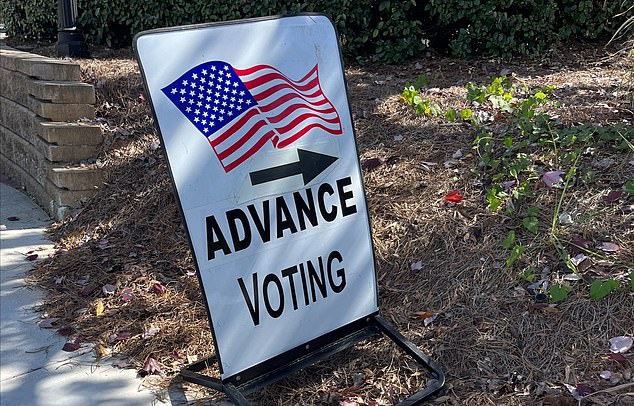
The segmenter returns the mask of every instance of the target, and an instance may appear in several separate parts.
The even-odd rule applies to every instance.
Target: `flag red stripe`
[[[268,104],[264,105],[260,105],[260,110],[266,113],[277,108],[287,102],[296,98],[302,99],[305,103],[304,105],[316,106],[320,106],[326,104],[332,106],[327,99],[323,99],[313,103],[308,101],[300,95],[296,93],[291,93],[293,94],[288,94],[281,97],[275,100]]]
[[[268,65],[256,65],[250,68],[242,69],[238,69],[234,68],[234,70],[239,76],[245,75],[249,75],[257,72],[262,70],[269,69],[274,71],[285,77],[280,71],[273,67]],[[319,65],[315,65],[305,76],[297,81],[295,82],[301,82],[305,80],[315,73]]]
[[[252,117],[260,114],[257,108],[251,109],[239,119],[228,128],[223,131],[219,136],[211,141],[213,145],[218,145],[227,139],[241,127],[247,123]]]
[[[342,134],[342,130],[340,129],[336,131],[326,127],[319,123],[312,123],[301,130],[294,134],[290,137],[282,140],[278,143],[277,148],[282,148],[287,146],[291,144],[301,137],[309,131],[314,128],[320,128],[329,133],[334,135],[338,135]]]
[[[284,89],[290,89],[297,92],[294,94],[300,95],[304,97],[312,98],[316,97],[323,96],[322,90],[318,88],[314,93],[308,94],[305,92],[300,92],[298,91],[290,85],[286,84],[278,84],[264,90],[259,93],[253,93],[253,97],[259,102],[264,100],[274,94],[274,93],[282,91]]]
[[[324,110],[320,110],[316,109],[311,106],[303,104],[294,104],[289,106],[283,111],[279,114],[271,117],[267,117],[268,121],[272,123],[277,123],[283,120],[290,115],[295,111],[299,109],[308,109],[314,111],[319,114],[319,113],[323,114],[336,113],[336,110],[332,107]],[[339,121],[338,117],[334,120],[337,122]]]
[[[259,120],[238,140],[233,143],[230,147],[219,153],[218,152],[218,156],[222,161],[229,156],[237,150],[243,145],[247,143],[247,141],[257,134],[258,131],[268,124],[263,120]]]
[[[223,167],[225,170],[225,172],[228,172],[236,167],[252,156],[254,154],[271,139],[276,134],[271,130],[264,135],[256,144],[243,154],[237,159],[229,164],[225,165],[223,163]]]
[[[294,129],[296,127],[302,122],[310,118],[317,118],[325,122],[333,124],[339,124],[339,119],[338,117],[331,119],[326,119],[312,113],[306,113],[298,116],[289,123],[281,127],[276,127],[276,130],[281,134],[283,134]]]
[[[299,92],[304,92],[309,90],[313,88],[318,85],[318,78],[316,77],[309,82],[305,84],[300,85],[281,75],[274,73],[268,73],[248,81],[243,82],[247,88],[253,91],[258,87],[274,81],[278,79],[284,81],[286,85],[291,87]]]

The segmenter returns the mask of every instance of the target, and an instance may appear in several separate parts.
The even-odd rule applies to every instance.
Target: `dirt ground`
[[[441,365],[447,376],[447,386],[429,403],[443,405],[574,405],[573,388],[586,405],[634,405],[633,350],[619,357],[611,356],[609,338],[634,336],[634,292],[627,287],[627,276],[634,268],[634,196],[626,193],[607,205],[605,196],[634,177],[634,151],[607,145],[585,148],[579,167],[589,168],[600,159],[611,158],[609,168],[595,168],[594,182],[576,181],[562,201],[562,207],[576,221],[560,233],[569,240],[618,243],[620,249],[597,257],[582,273],[585,281],[611,276],[621,281],[621,288],[601,300],[592,300],[584,283],[574,284],[568,299],[556,304],[543,303],[522,276],[528,267],[554,281],[570,273],[546,236],[561,190],[534,183],[532,205],[539,207],[541,234],[523,237],[526,251],[512,267],[505,264],[508,254],[501,244],[510,230],[522,228],[522,217],[487,210],[486,184],[474,149],[475,129],[466,123],[417,116],[400,96],[405,85],[425,73],[430,82],[422,93],[444,109],[471,107],[465,96],[466,82],[486,84],[502,73],[515,75],[515,80],[531,88],[553,85],[551,98],[557,102],[545,107],[563,128],[585,122],[606,126],[617,123],[632,125],[634,114],[630,98],[633,64],[622,58],[611,59],[601,44],[562,45],[537,58],[506,61],[480,59],[465,61],[429,54],[399,66],[348,67],[346,75],[371,219],[382,315]],[[210,355],[214,348],[188,245],[136,62],[130,51],[93,50],[94,59],[78,60],[85,81],[94,85],[97,92],[97,120],[107,137],[101,153],[93,164],[106,169],[108,179],[77,214],[50,229],[58,249],[31,277],[49,292],[42,310],[48,317],[59,317],[58,325],[70,340],[97,342],[96,355],[124,354],[138,371],[154,358],[162,373],[144,378],[157,391],[181,379],[176,372],[187,363]],[[383,340],[365,342],[259,392],[251,398],[263,405],[391,405],[417,390],[427,379],[425,372]],[[455,205],[442,198],[451,190],[459,190],[464,199]],[[188,385],[200,400],[217,398],[217,394]],[[599,377],[602,370],[612,373],[610,380]],[[51,48],[37,48],[36,52],[49,53]],[[544,162],[543,168],[554,168],[553,162]],[[624,136],[634,143],[631,131]]]

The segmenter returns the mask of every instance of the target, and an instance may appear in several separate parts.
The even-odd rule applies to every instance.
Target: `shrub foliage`
[[[16,36],[28,39],[50,39],[54,37],[57,27],[57,5],[56,0],[0,0],[0,23],[4,23],[10,36]]]
[[[318,12],[330,15],[335,23],[342,42],[345,55],[358,60],[373,60],[385,62],[398,62],[425,49],[421,24],[414,14],[415,1],[409,0],[306,0],[302,1],[272,0],[257,1],[247,0],[81,0],[78,5],[79,9],[78,25],[82,28],[90,42],[114,47],[129,46],[136,32],[153,28],[230,20],[254,17],[289,14],[301,12]],[[31,39],[54,39],[56,22],[55,0],[26,0],[20,3],[13,0],[0,0],[0,20],[4,20],[10,35]],[[25,15],[31,15],[31,19],[25,19]]]
[[[593,39],[611,34],[624,18],[614,18],[625,6],[619,1],[589,0],[428,0],[425,8],[440,29],[446,43],[454,55],[463,57],[478,54],[485,54],[506,57],[519,54],[534,54],[542,51],[558,41],[572,39]]]
[[[345,56],[358,61],[376,61],[395,63],[420,54],[431,40],[434,47],[447,49],[457,56],[467,56],[480,54],[507,57],[518,54],[535,54],[562,40],[571,39],[589,39],[610,35],[629,15],[614,16],[625,9],[621,1],[587,0],[302,0],[213,0],[80,0],[78,23],[91,43],[114,47],[129,46],[136,32],[153,28],[303,12],[321,12],[331,16],[339,32]],[[54,39],[56,32],[56,0],[0,0],[0,21],[4,22],[11,36],[37,40]]]

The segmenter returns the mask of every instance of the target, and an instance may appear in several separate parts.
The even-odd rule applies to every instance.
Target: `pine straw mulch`
[[[624,288],[599,301],[591,300],[586,288],[577,288],[566,301],[545,311],[536,305],[519,274],[529,265],[561,271],[562,264],[553,249],[529,249],[515,267],[505,267],[506,251],[499,246],[509,230],[521,225],[521,219],[488,212],[476,171],[477,161],[469,153],[475,134],[470,126],[417,117],[399,96],[405,84],[424,72],[433,82],[425,94],[444,107],[465,105],[465,82],[487,83],[503,69],[510,69],[528,86],[552,85],[560,105],[550,109],[564,124],[633,122],[632,106],[627,99],[632,64],[622,59],[606,61],[603,46],[582,44],[552,50],[537,60],[518,60],[511,63],[492,60],[462,61],[431,55],[401,66],[352,67],[346,71],[350,100],[356,127],[375,245],[382,315],[440,364],[448,376],[446,388],[431,402],[443,405],[573,405],[574,401],[565,385],[585,384],[608,391],[586,398],[587,404],[616,405],[634,404],[631,350],[622,365],[608,358],[608,339],[615,336],[634,336],[634,293]],[[151,381],[157,391],[172,381],[179,382],[176,372],[188,362],[211,355],[213,345],[183,227],[135,61],[129,51],[102,51],[96,59],[80,60],[84,80],[97,88],[97,120],[107,137],[96,164],[107,171],[106,182],[80,212],[51,229],[58,251],[32,274],[32,279],[49,291],[42,309],[60,322],[72,339],[100,343],[99,352],[125,355],[138,370],[150,356],[157,360],[164,375],[162,382]],[[330,404],[392,404],[425,383],[426,375],[382,340],[366,342],[257,393],[257,400],[261,405]],[[612,157],[616,163],[592,186],[576,185],[565,200],[565,210],[580,219],[566,233],[595,241],[618,242],[622,249],[586,272],[593,278],[613,272],[623,276],[634,264],[632,197],[623,196],[616,206],[602,203],[607,192],[634,178],[633,152],[610,149],[595,151],[596,157]],[[559,192],[540,187],[533,204],[541,208],[544,224],[551,216]],[[442,196],[456,188],[466,197],[458,206],[445,203]],[[598,378],[603,369],[622,374],[611,383]],[[456,165],[444,165],[459,148],[466,154]],[[420,312],[438,315],[435,321],[425,327]],[[197,396],[210,400],[218,395],[198,389]],[[115,285],[115,295],[103,294],[103,285]],[[104,306],[103,314],[95,316],[98,303]],[[535,247],[547,247],[546,241],[535,241]],[[168,288],[162,295],[156,282]]]

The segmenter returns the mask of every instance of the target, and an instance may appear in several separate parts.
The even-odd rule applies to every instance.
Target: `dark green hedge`
[[[153,28],[301,12],[321,12],[331,15],[340,34],[345,57],[358,60],[372,60],[391,63],[398,62],[419,54],[430,40],[434,48],[449,49],[456,57],[482,54],[507,57],[512,55],[537,53],[562,40],[571,39],[589,39],[610,35],[627,16],[613,17],[620,11],[625,9],[627,0],[612,1],[598,0],[454,0],[302,0],[79,0],[79,23],[91,43],[117,47],[130,45],[133,35],[140,31]],[[56,0],[0,0],[0,20],[6,24],[10,35],[30,39],[54,39],[56,31]]]
[[[625,15],[618,18],[613,17],[625,9],[627,1],[583,0],[428,0],[425,9],[436,23],[440,34],[436,37],[442,45],[448,46],[454,55],[463,57],[478,54],[485,54],[506,57],[521,54],[534,54],[542,51],[558,41],[572,39],[594,39],[611,35],[625,19]]]
[[[20,37],[27,39],[48,40],[55,37],[57,26],[57,4],[55,0],[0,0],[0,23],[4,23],[9,35]]]
[[[320,12],[331,15],[337,26],[347,56],[357,58],[369,58],[389,62],[396,62],[410,56],[423,49],[420,23],[412,23],[414,17],[408,14],[414,2],[408,1],[333,0],[292,1],[274,0],[255,1],[249,0],[126,0],[84,0],[80,21],[90,40],[96,43],[103,43],[114,46],[129,44],[133,35],[140,31],[152,28],[228,20],[262,16],[304,12]]]
[[[415,2],[410,0],[373,1],[369,0],[307,0],[301,1],[267,0],[260,1],[242,0],[79,0],[79,24],[91,43],[117,47],[130,45],[133,35],[140,31],[153,28],[302,12],[319,12],[329,14],[335,22],[342,41],[344,54],[348,57],[360,60],[376,60],[384,62],[397,62],[413,56],[425,48],[420,22],[413,15]],[[55,0],[25,0],[18,6],[16,0],[0,0],[0,19],[4,20],[10,35],[31,39],[54,39],[56,17]],[[25,21],[24,16],[30,13],[33,17]]]

